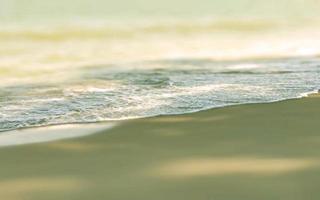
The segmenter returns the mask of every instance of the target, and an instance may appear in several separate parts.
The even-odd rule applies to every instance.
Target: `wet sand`
[[[54,200],[59,199],[78,200],[99,199],[122,200],[128,199],[133,200],[205,200],[209,199],[228,200],[260,200],[269,199],[294,200],[299,199],[318,200],[320,196],[319,192],[320,178],[320,133],[319,129],[320,115],[320,95],[313,95],[306,98],[266,104],[257,104],[234,106],[177,116],[163,116],[122,122],[107,130],[100,130],[95,134],[89,136],[58,141],[1,147],[0,152],[0,199],[15,200]],[[76,129],[67,129],[66,134]],[[29,129],[29,134],[34,132]]]

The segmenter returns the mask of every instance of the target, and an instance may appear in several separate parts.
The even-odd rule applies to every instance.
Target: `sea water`
[[[19,128],[57,124],[109,121],[163,115],[188,113],[218,107],[241,104],[270,102],[301,97],[320,89],[320,22],[317,15],[317,1],[304,1],[303,10],[299,9],[302,1],[279,1],[277,5],[260,1],[239,0],[235,1],[191,1],[187,3],[176,1],[173,5],[168,1],[124,1],[116,3],[112,1],[71,1],[46,1],[0,0],[0,132]]]

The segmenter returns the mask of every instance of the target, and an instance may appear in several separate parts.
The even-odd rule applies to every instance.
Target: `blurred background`
[[[231,58],[236,57],[306,55],[313,55],[318,53],[317,37],[319,24],[319,13],[320,3],[316,0],[274,0],[270,1],[256,0],[192,0],[188,1],[176,0],[172,1],[166,0],[159,1],[155,0],[79,0],[75,1],[69,0],[0,0],[0,15],[1,65],[20,65],[22,56],[24,65],[30,64],[34,66],[40,63],[42,66],[59,61],[69,65],[102,63],[122,60],[125,55],[126,61],[146,59],[197,57]],[[40,52],[34,50],[39,49],[34,47],[38,44],[42,46]],[[73,42],[72,47],[67,43],[71,40],[79,40]],[[14,62],[10,57],[10,52],[14,54]],[[32,58],[28,58],[27,54],[33,54]],[[144,48],[148,48],[147,53]]]
[[[188,1],[176,0],[172,1],[166,0],[120,0],[116,1],[106,0],[55,0],[0,0],[0,25],[1,56],[0,64],[20,67],[21,62],[25,67],[29,63],[34,67],[39,64],[43,67],[55,63],[71,65],[82,65],[123,61],[124,55],[126,61],[171,58],[198,57],[225,59],[260,56],[277,56],[313,55],[318,53],[318,41],[319,13],[320,3],[316,0],[274,0],[270,1],[256,0],[192,0]],[[41,44],[41,48],[36,47]]]
[[[188,1],[178,0],[171,1],[167,0],[157,1],[159,0],[120,0],[116,1],[110,0],[79,0],[75,1],[69,0],[58,0],[54,1],[48,0],[1,0],[1,16],[2,20],[8,20],[12,22],[31,20],[32,21],[61,20],[81,20],[93,19],[104,20],[112,18],[132,19],[133,18],[157,18],[168,17],[172,18],[213,17],[230,17],[235,18],[242,17],[259,18],[257,17],[268,18],[276,18],[296,20],[297,19],[309,19],[314,17],[318,17],[319,1],[315,0],[272,0],[268,1],[258,0],[191,0]]]

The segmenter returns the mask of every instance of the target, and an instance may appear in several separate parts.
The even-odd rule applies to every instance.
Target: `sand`
[[[297,200],[318,200],[320,196],[319,190],[320,180],[320,95],[314,95],[305,98],[266,104],[257,104],[234,106],[177,116],[165,116],[126,121],[104,130],[100,129],[93,134],[78,138],[54,138],[60,140],[42,143],[34,143],[29,140],[29,144],[0,147],[0,199],[13,200],[54,200],[58,199],[75,200],[98,200],[102,199],[115,200],[230,200],[262,200],[266,199]],[[30,134],[34,136],[36,129],[28,129],[29,133],[22,132],[26,138]],[[55,135],[61,136],[61,131],[57,129]],[[64,132],[74,132],[73,128]],[[19,139],[19,132],[15,137]]]

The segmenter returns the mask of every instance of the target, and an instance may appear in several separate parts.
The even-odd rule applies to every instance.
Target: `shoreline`
[[[308,92],[301,93],[299,96],[287,99],[283,99],[265,102],[252,102],[241,104],[242,103],[237,104],[215,107],[205,108],[200,110],[183,113],[173,114],[164,114],[148,116],[140,117],[136,117],[121,119],[110,120],[91,122],[80,122],[70,123],[52,124],[36,126],[25,127],[19,128],[15,128],[7,130],[0,130],[0,140],[1,138],[1,134],[15,132],[20,131],[26,131],[31,130],[29,131],[40,129],[48,129],[57,127],[57,128],[65,126],[86,126],[86,125],[90,126],[95,125],[100,126],[104,124],[108,124],[112,123],[117,124],[124,122],[127,122],[133,120],[145,119],[157,117],[168,116],[172,116],[172,117],[191,114],[196,113],[208,111],[210,110],[221,109],[228,107],[240,106],[244,105],[269,104],[287,101],[296,100],[297,100],[310,97],[310,96],[320,94],[320,89],[318,89]],[[1,149],[1,145],[0,143],[0,147]]]

